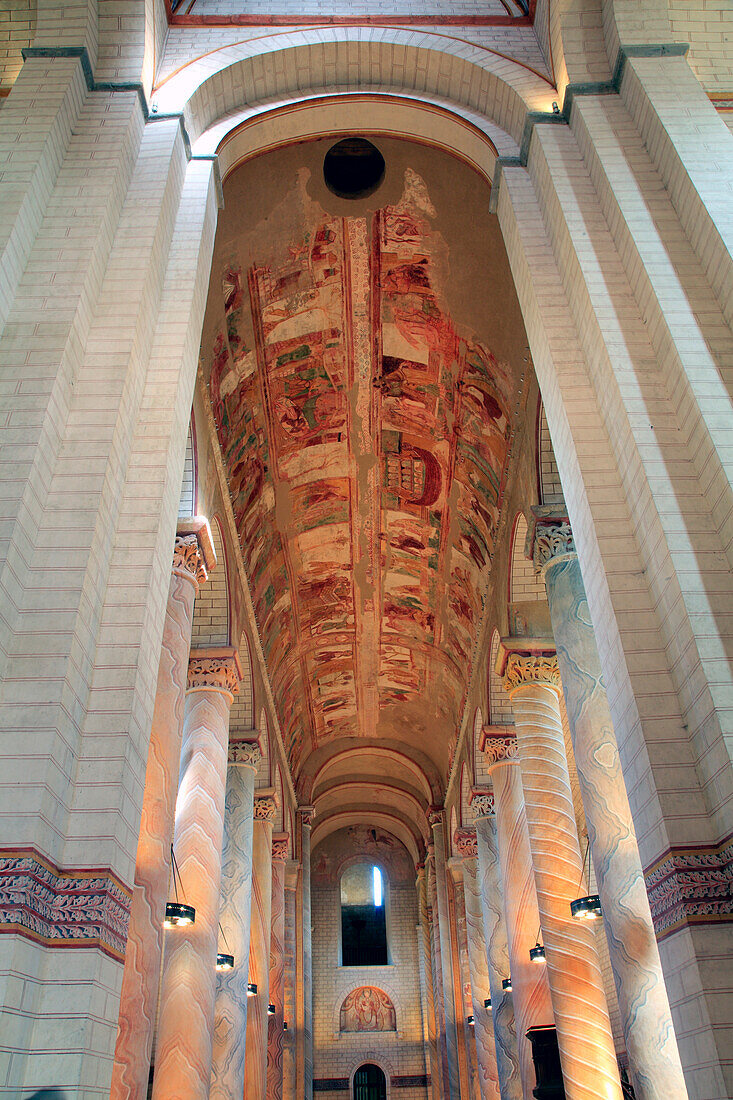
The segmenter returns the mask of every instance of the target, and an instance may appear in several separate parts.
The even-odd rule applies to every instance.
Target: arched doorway
[[[357,1069],[353,1081],[353,1100],[386,1100],[386,1081],[385,1074],[378,1065],[367,1063]]]

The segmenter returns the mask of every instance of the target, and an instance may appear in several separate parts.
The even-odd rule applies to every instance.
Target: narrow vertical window
[[[341,908],[342,966],[386,965],[388,961],[386,926],[385,884],[381,869],[370,863],[361,863],[350,866],[343,874],[341,880]]]

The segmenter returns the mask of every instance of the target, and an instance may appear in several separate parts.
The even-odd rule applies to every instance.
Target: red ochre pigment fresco
[[[400,205],[386,207],[370,217],[323,217],[274,264],[243,269],[231,264],[223,281],[225,328],[216,336],[210,379],[210,393],[240,538],[291,765],[296,773],[308,738],[314,748],[340,737],[385,737],[399,728],[455,730],[463,703],[481,611],[481,595],[491,560],[500,508],[510,432],[509,375],[486,346],[458,335],[436,286],[445,246],[428,221],[429,203],[419,176],[408,180]]]

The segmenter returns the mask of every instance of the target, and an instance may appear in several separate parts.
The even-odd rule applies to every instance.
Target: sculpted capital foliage
[[[511,692],[524,685],[535,683],[549,685],[557,689],[561,687],[560,675],[556,654],[526,654],[511,652],[508,657],[504,675],[504,687],[507,692]]]
[[[538,520],[536,526],[534,544],[533,557],[535,568],[539,571],[554,558],[576,553],[572,530],[569,521],[553,522]]]
[[[185,535],[177,535],[175,539],[172,568],[174,572],[189,574],[195,578],[198,585],[202,585],[206,582],[208,574],[199,540],[195,534],[187,534]]]

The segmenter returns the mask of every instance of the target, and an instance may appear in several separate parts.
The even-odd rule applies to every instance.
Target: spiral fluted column
[[[533,554],[535,566],[543,571],[573,747],[620,1010],[636,1100],[678,1100],[687,1096],[634,828],[584,586],[570,526],[564,513],[539,507],[533,530]]]
[[[313,1026],[311,900],[311,829],[315,812],[312,806],[298,807],[298,817],[300,828],[300,852],[301,862],[300,897],[296,969],[297,983],[296,1083],[298,1100],[312,1100],[313,1086]]]
[[[299,866],[296,860],[288,860],[285,866],[284,885],[284,945],[285,955],[284,980],[283,1064],[283,1100],[296,1100],[296,1057],[295,1044],[296,996],[297,992],[296,967],[297,948],[296,943],[296,903]]]
[[[431,1081],[431,1094],[435,1100],[440,1100],[440,1067],[436,1034],[433,972],[430,925],[428,914],[428,895],[427,874],[425,864],[418,864],[416,885],[418,900],[419,926],[419,948],[422,965],[426,1003],[425,1007],[428,1063]]]
[[[428,916],[430,931],[430,939],[436,1031],[436,1039],[438,1055],[440,1094],[444,1100],[449,1096],[448,1058],[446,1036],[446,1017],[444,1007],[443,972],[438,917],[438,907],[436,887],[435,860],[435,846],[430,841],[427,846],[427,890],[429,903]]]
[[[170,846],[172,842],[194,599],[216,561],[207,521],[198,518],[179,522],[162,641],[157,686],[146,771],[131,910],[120,1003],[120,1012],[110,1095],[113,1100],[146,1100],[163,946],[163,918],[168,895],[170,872]]]
[[[466,914],[463,885],[463,866],[460,857],[453,857],[447,861],[450,891],[449,896],[455,927],[454,980],[457,1011],[457,1025],[460,1049],[461,1041],[463,1049],[458,1052],[463,1055],[462,1080],[466,1079],[470,1087],[470,1096],[475,1100],[483,1100],[481,1090],[476,1044],[475,1019],[472,1024],[468,1018],[473,1015],[473,996],[470,978]]]
[[[482,1100],[500,1100],[500,1090],[493,1022],[491,1009],[485,1007],[484,1002],[490,995],[490,987],[486,946],[478,881],[478,844],[475,828],[463,828],[456,832],[454,839],[463,864],[462,884],[466,924],[466,934],[478,1078]]]
[[[251,998],[247,1013],[244,1100],[264,1100],[267,1093],[268,1018],[272,897],[272,833],[276,806],[272,790],[255,792],[253,818],[252,890],[249,965],[248,981],[257,985],[257,994]]]
[[[275,1008],[275,1014],[268,1018],[267,1067],[267,1100],[283,1100],[283,1035],[285,968],[285,865],[288,858],[289,834],[277,833],[272,838],[272,886],[269,987],[269,999]]]
[[[531,1044],[526,1034],[530,1027],[555,1025],[545,963],[531,962],[529,954],[539,934],[540,920],[515,733],[508,727],[486,727],[483,732],[481,746],[486,756],[494,791],[497,836],[513,989],[513,998],[523,1091],[525,1098],[532,1097],[536,1081]]]
[[[235,956],[235,969],[217,974],[210,1100],[227,1100],[230,1096],[243,1096],[245,1069],[245,1040],[248,1003],[247,992],[250,938],[252,879],[253,811],[254,785],[261,752],[256,742],[232,741],[229,746],[225,809],[225,818],[219,919],[223,933],[223,949]]]
[[[474,815],[477,839],[477,882],[484,927],[498,1075],[502,1100],[522,1100],[522,1087],[512,993],[504,992],[502,981],[510,976],[510,967],[506,926],[503,905],[493,793],[486,790],[478,790],[472,793],[471,805]]]
[[[444,810],[433,807],[428,813],[428,820],[432,830],[434,850],[435,886],[437,913],[438,936],[440,947],[440,962],[442,974],[443,1006],[448,1077],[446,1100],[460,1100],[461,1090],[452,954],[449,918],[445,855]]]
[[[512,702],[517,737],[526,813],[549,982],[567,1100],[621,1100],[621,1085],[593,929],[571,918],[570,907],[582,880],[582,864],[569,779],[559,702],[560,680],[556,656],[545,647],[533,649],[526,639],[501,643],[497,671],[504,674],[504,686]]]
[[[156,1064],[153,1085],[153,1100],[166,1100],[178,1096],[191,1100],[208,1100],[211,1076],[221,865],[230,708],[242,674],[236,652],[230,648],[192,651],[189,660],[179,786],[176,807],[174,846],[186,901],[196,909],[195,924],[170,930],[166,935],[164,964],[161,985]]]

